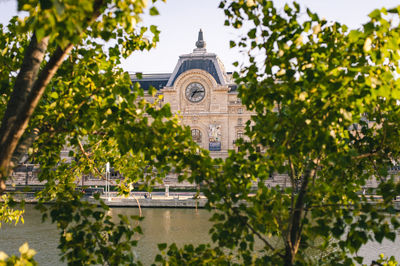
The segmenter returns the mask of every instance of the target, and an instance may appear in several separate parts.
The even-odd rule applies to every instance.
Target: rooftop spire
[[[204,49],[206,47],[206,43],[203,39],[203,33],[201,28],[198,34],[198,39],[196,43],[196,47],[199,49]]]

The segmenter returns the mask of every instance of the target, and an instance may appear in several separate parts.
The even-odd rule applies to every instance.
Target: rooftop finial
[[[196,43],[196,47],[199,49],[204,49],[206,46],[206,44],[204,40],[203,39],[203,33],[201,28],[198,34],[198,39]]]

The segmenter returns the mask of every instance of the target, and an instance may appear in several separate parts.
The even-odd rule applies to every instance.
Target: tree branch
[[[92,161],[89,156],[88,154],[85,150],[81,142],[78,139],[78,144],[80,149],[82,153],[88,161]],[[99,170],[95,167],[93,167],[95,172],[99,175],[102,180],[106,180],[106,179]],[[94,165],[94,162],[93,163]]]
[[[28,150],[32,145],[34,141],[38,138],[40,130],[38,128],[34,128],[30,133],[19,142],[16,148],[13,153],[11,160],[10,167],[12,169],[18,165],[23,157],[23,156],[27,154]]]
[[[233,208],[232,210],[245,224],[261,241],[273,251],[275,252],[276,250],[260,233],[256,230],[255,230],[253,226],[249,224],[247,220],[243,219],[243,218],[242,214],[241,216],[237,209]],[[278,252],[279,253],[275,253],[282,258],[284,258],[284,256],[283,254]]]
[[[305,171],[302,184],[296,201],[294,213],[291,217],[290,226],[290,230],[288,233],[285,244],[286,248],[285,265],[292,265],[300,243],[301,235],[301,221],[304,210],[304,203],[310,177],[314,176],[316,169],[309,170],[309,169]]]
[[[23,106],[26,102],[29,94],[35,81],[45,54],[45,50],[47,49],[49,37],[42,38],[38,43],[35,33],[33,34],[30,42],[25,51],[24,58],[19,72],[16,79],[13,90],[1,123],[0,132],[0,193],[5,189],[5,178],[9,175],[11,159],[18,142],[22,135],[24,128],[18,135],[17,132],[20,131],[16,126]]]
[[[38,74],[46,50],[50,36],[43,37],[38,44],[35,33],[32,35],[31,41],[25,53],[24,60],[16,81],[12,95],[6,109],[0,129],[0,195],[6,188],[5,181],[10,172],[11,159],[15,149],[24,132],[33,113],[47,86],[62,63],[72,49],[74,44],[70,43],[64,48],[58,47],[51,57],[49,61],[40,73]],[[101,15],[104,4],[104,0],[96,0],[93,4],[93,14],[82,22],[87,27]]]
[[[370,157],[377,156],[378,154],[377,152],[373,152],[371,153],[367,153],[356,156],[351,157],[356,160],[357,160]]]
[[[296,176],[294,166],[292,161],[289,155],[288,157],[290,168],[291,171],[289,172],[290,176],[291,183],[292,187],[291,198],[291,211],[292,213],[295,208],[294,207],[294,189],[295,187],[294,180]]]

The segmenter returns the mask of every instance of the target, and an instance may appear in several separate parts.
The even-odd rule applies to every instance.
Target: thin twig
[[[291,196],[291,214],[293,214],[294,204],[294,197],[295,197],[294,193],[295,183],[294,185],[294,180],[296,176],[296,175],[293,163],[290,156],[288,156],[289,163],[291,171],[290,173],[291,177],[290,178],[292,187]]]
[[[142,217],[142,213],[141,206],[138,200],[132,192],[133,199],[134,198],[136,200],[139,210],[139,217]]]
[[[262,235],[249,224],[247,220],[242,219],[243,216],[241,215],[240,214],[237,209],[232,209],[233,212],[243,221],[244,221],[245,225],[262,241],[274,252],[277,250],[262,236]],[[278,252],[276,254],[280,256],[282,258],[284,258],[284,255]]]
[[[87,160],[92,161],[87,153],[84,148],[82,144],[78,138],[78,144],[80,149],[82,153],[85,157]],[[93,167],[95,172],[99,175],[102,180],[106,180],[106,179],[99,170],[95,167]]]
[[[370,157],[376,156],[379,154],[376,152],[371,152],[373,153],[368,153],[362,154],[358,156],[353,156],[352,158],[356,160]]]

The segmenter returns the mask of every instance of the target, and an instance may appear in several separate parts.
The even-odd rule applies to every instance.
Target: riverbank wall
[[[153,208],[204,208],[207,202],[207,198],[202,195],[197,195],[190,193],[177,193],[174,195],[162,195],[160,194],[147,197],[144,192],[139,192],[126,197],[117,196],[116,193],[110,193],[110,195],[102,194],[101,198],[107,206],[112,207]],[[18,193],[13,195],[14,199],[17,201],[23,200],[27,203],[35,204],[38,200],[34,197],[34,193]],[[397,199],[393,201],[393,208],[398,212],[400,212],[400,197],[397,197]],[[94,204],[98,204],[98,201],[93,198],[93,196],[87,196],[83,198]],[[378,196],[371,202],[381,200]]]
[[[140,206],[142,208],[204,208],[207,200],[203,195],[197,196],[193,193],[184,193],[173,195],[167,196],[163,195],[159,195],[143,196],[147,193],[139,193],[126,197],[117,196],[116,193],[110,193],[110,197],[104,194],[100,197],[108,207],[131,207],[136,208]],[[29,192],[27,193],[14,193],[13,198],[17,201],[21,201],[23,200],[27,203],[34,204],[38,202],[36,198],[34,197],[34,193]],[[86,196],[82,198],[93,204],[98,204],[98,200],[95,200],[93,196]]]
[[[110,207],[131,207],[152,208],[204,208],[207,201],[206,197],[201,196],[197,198],[189,197],[175,196],[168,196],[170,197],[162,196],[153,196],[152,198],[120,197],[102,197],[103,201]],[[89,201],[93,203],[97,203],[93,198],[89,198]]]

